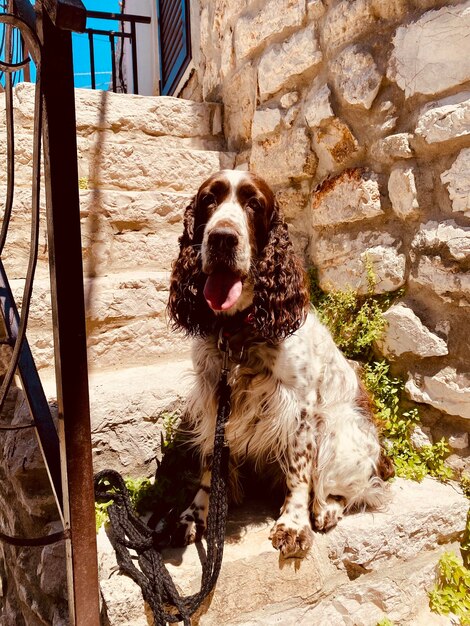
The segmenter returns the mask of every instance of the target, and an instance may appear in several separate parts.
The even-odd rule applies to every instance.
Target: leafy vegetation
[[[142,514],[155,508],[158,501],[161,495],[162,485],[147,478],[126,478],[125,483],[128,490],[132,505],[137,514]],[[172,413],[166,412],[161,415],[163,426],[163,430],[161,434],[161,446],[162,454],[164,454],[172,448],[175,440],[177,423],[180,415],[175,412]],[[95,509],[96,527],[97,533],[102,524],[108,522],[108,516],[107,509],[112,504],[112,500],[105,502],[95,502]],[[112,493],[112,489],[108,490]]]
[[[335,341],[347,358],[366,361],[371,359],[373,355],[373,345],[382,335],[385,325],[383,313],[400,293],[389,294],[377,296],[372,294],[375,281],[372,275],[368,272],[369,291],[368,295],[360,295],[354,290],[324,292],[319,286],[316,273],[311,270],[310,277],[312,300],[319,318],[329,329]]]
[[[437,613],[446,615],[450,613],[456,615],[459,619],[461,626],[470,626],[470,570],[462,564],[456,554],[452,552],[445,552],[440,559],[438,566],[439,573],[437,582],[433,589],[429,592],[430,604],[431,610]]]
[[[366,363],[363,368],[363,380],[366,387],[372,395],[376,414],[380,424],[385,448],[389,456],[393,459],[397,475],[405,478],[421,481],[427,474],[442,480],[452,479],[453,474],[452,469],[445,464],[445,460],[449,453],[448,443],[443,439],[432,445],[425,445],[418,449],[414,447],[411,441],[411,434],[414,427],[419,424],[420,420],[418,409],[414,407],[406,411],[401,408],[401,403],[404,386],[403,380],[393,377],[390,373],[390,365],[383,359],[382,361]]]
[[[311,274],[312,300],[320,319],[330,330],[335,341],[347,358],[361,361],[363,382],[370,393],[381,430],[384,446],[388,455],[393,459],[397,476],[420,481],[428,474],[444,481],[453,478],[453,470],[444,462],[450,451],[446,439],[418,448],[412,444],[411,434],[420,421],[418,407],[404,408],[403,398],[404,381],[390,373],[390,365],[385,359],[375,360],[374,344],[381,336],[385,327],[384,312],[401,293],[379,296],[373,295],[375,280],[372,266],[366,262],[366,270],[369,287],[368,294],[362,297],[352,290],[325,293],[319,288],[315,273]],[[458,617],[462,626],[470,626],[470,509],[466,529],[461,545],[463,564],[453,552],[445,552],[438,563],[439,575],[437,584],[429,594],[431,609],[437,613],[446,614],[453,613]],[[470,498],[470,476],[462,475],[461,485],[465,494]],[[394,626],[392,622],[385,616],[376,626]]]

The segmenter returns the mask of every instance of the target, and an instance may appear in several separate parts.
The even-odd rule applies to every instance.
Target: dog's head
[[[249,311],[256,334],[268,341],[278,341],[295,331],[304,320],[308,303],[308,293],[304,272],[293,251],[286,225],[272,191],[262,179],[247,172],[224,170],[212,176],[203,183],[185,213],[183,234],[180,238],[180,254],[173,267],[170,289],[169,314],[175,325],[194,335],[206,335],[213,332],[223,317]]]

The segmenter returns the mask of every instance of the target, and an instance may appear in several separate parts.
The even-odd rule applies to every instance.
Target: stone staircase
[[[185,375],[190,373],[189,344],[182,336],[169,330],[165,313],[170,265],[177,253],[177,240],[182,228],[182,212],[202,180],[216,170],[233,166],[236,155],[226,152],[222,130],[222,111],[218,104],[202,104],[170,98],[151,98],[76,90],[83,254],[87,311],[93,451],[96,471],[110,466],[128,476],[152,476],[158,454],[164,414],[179,409],[188,384]],[[428,613],[426,589],[431,586],[438,557],[446,548],[456,548],[464,528],[468,502],[456,488],[425,479],[421,485],[398,480],[391,487],[391,505],[385,512],[350,515],[327,535],[317,533],[313,550],[305,560],[282,560],[266,538],[276,512],[269,503],[231,511],[223,567],[215,593],[193,622],[202,626],[341,625],[374,626],[386,615],[397,624],[451,624],[451,620]],[[32,86],[20,84],[15,90],[17,153],[17,186],[12,224],[4,261],[18,302],[21,298],[28,252],[32,114]],[[100,578],[103,601],[103,624],[113,626],[142,626],[154,623],[136,585],[116,571],[114,556],[103,527],[99,535]],[[27,335],[48,397],[53,401],[55,395],[46,236],[42,231],[37,277]],[[198,589],[200,566],[195,547],[169,553],[166,558],[181,590],[188,594]],[[0,164],[5,154],[3,109],[0,105]],[[5,188],[5,170],[0,166],[0,195]]]
[[[220,105],[199,103],[173,98],[143,97],[77,89],[76,98],[82,234],[87,316],[92,428],[96,470],[111,466],[129,476],[153,475],[160,444],[161,414],[176,407],[183,391],[181,384],[182,371],[189,369],[188,342],[167,327],[166,308],[171,264],[177,253],[184,209],[202,181],[216,170],[233,167],[235,155],[225,152]],[[16,192],[11,229],[5,256],[5,263],[17,302],[21,302],[28,252],[33,113],[33,85],[20,84],[14,94],[17,153]],[[48,396],[53,399],[55,392],[46,234],[42,231],[38,266],[28,330],[28,338]],[[0,160],[5,157],[4,120],[0,117]],[[4,191],[6,171],[0,168],[0,193]]]

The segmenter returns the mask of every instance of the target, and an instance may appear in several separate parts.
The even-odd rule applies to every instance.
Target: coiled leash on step
[[[98,501],[114,500],[107,509],[112,530],[109,537],[115,551],[117,562],[121,570],[129,576],[140,586],[144,600],[148,603],[153,613],[156,626],[165,626],[166,622],[174,623],[182,620],[185,626],[190,626],[191,617],[214,588],[221,568],[228,506],[227,501],[227,488],[229,453],[229,448],[225,438],[225,426],[230,413],[230,401],[231,391],[228,381],[229,342],[221,333],[218,346],[223,355],[223,363],[218,388],[219,403],[215,431],[209,503],[206,534],[207,548],[206,558],[202,565],[202,575],[200,592],[183,598],[176,588],[172,579],[155,544],[159,536],[139,519],[134,513],[129,494],[122,476],[114,470],[104,470],[94,475],[95,497]],[[136,551],[140,570],[134,565],[130,550]],[[103,491],[103,481],[110,482]]]

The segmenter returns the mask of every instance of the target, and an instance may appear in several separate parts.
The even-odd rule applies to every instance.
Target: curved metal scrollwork
[[[41,51],[40,44],[35,33],[23,19],[15,15],[6,13],[0,15],[0,24],[4,24],[6,32],[4,52],[5,60],[0,62],[0,67],[5,73],[6,132],[7,136],[7,185],[6,198],[2,226],[0,233],[0,258],[4,250],[12,213],[14,198],[15,142],[13,108],[13,86],[12,73],[28,64],[30,59],[24,59],[19,63],[12,63],[13,51],[12,47],[13,39],[12,35],[14,27],[19,30],[35,63],[37,71],[34,116],[33,145],[32,195],[31,210],[31,239],[28,266],[23,294],[21,313],[17,335],[14,339],[14,345],[11,359],[0,389],[0,413],[3,406],[17,367],[19,357],[26,331],[38,252],[39,234],[40,186],[42,116],[41,73],[40,69]]]
[[[35,0],[34,10],[29,0],[8,0],[8,12],[4,13],[6,0],[0,0],[0,78],[5,86],[7,153],[7,188],[0,234],[0,306],[12,351],[12,357],[0,389],[0,412],[15,371],[19,373],[53,489],[64,530],[48,538],[12,537],[0,531],[0,541],[15,545],[35,546],[62,540],[67,542],[67,564],[70,622],[82,626],[99,626],[99,602],[93,491],[93,476],[86,350],[86,335],[81,238],[71,31],[84,32],[86,21],[86,10],[81,0]],[[33,166],[31,192],[31,241],[20,317],[17,312],[3,263],[12,211],[18,210],[14,203],[15,187],[15,170],[14,81],[30,62],[36,66],[33,138]],[[62,426],[60,441],[25,335],[38,249],[42,139],[44,143],[44,177],[46,193],[47,230],[54,341],[54,355],[58,410]],[[20,40],[13,32],[20,33],[28,52],[14,57],[12,46]],[[20,426],[24,431],[32,426],[26,421]],[[1,28],[5,31],[2,51]],[[6,429],[0,425],[0,433]]]

